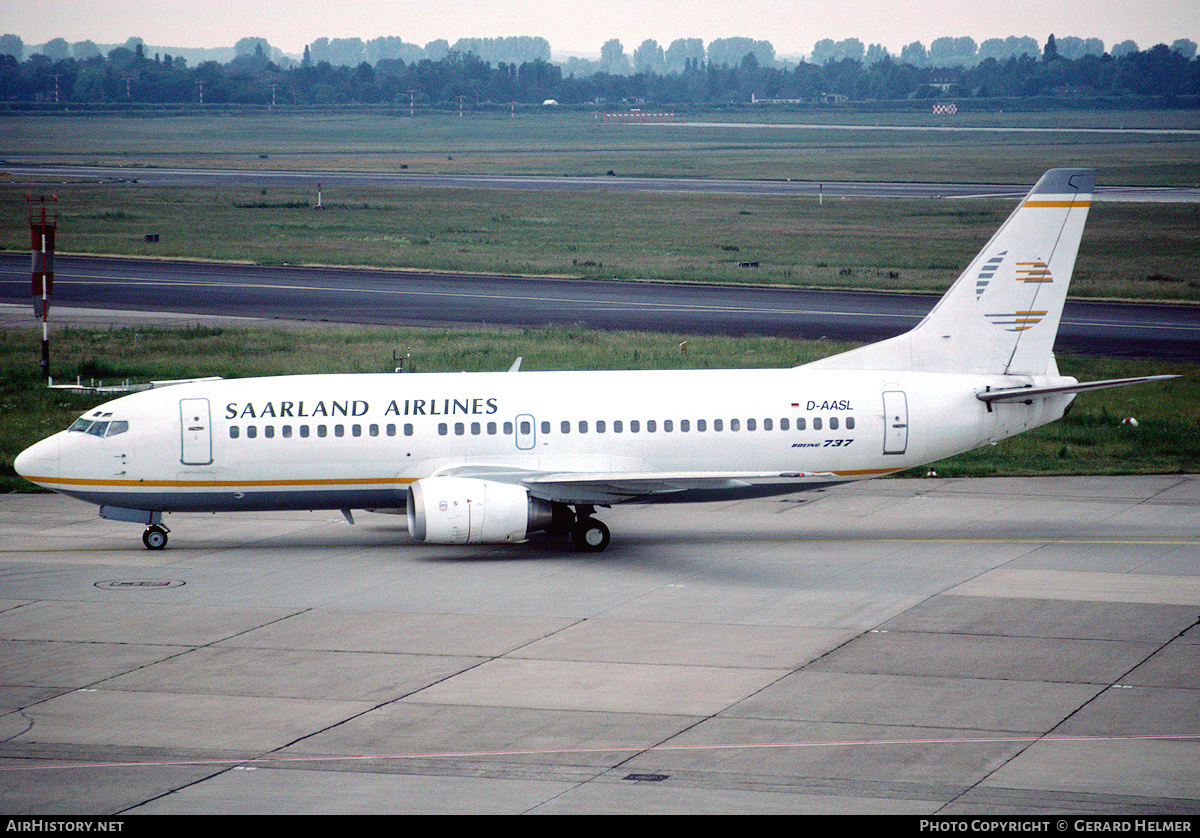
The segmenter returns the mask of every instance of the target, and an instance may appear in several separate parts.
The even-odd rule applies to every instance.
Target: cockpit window
[[[79,418],[67,429],[72,432],[84,432],[100,437],[110,437],[129,431],[129,423],[125,420],[103,421],[94,421],[90,419]]]

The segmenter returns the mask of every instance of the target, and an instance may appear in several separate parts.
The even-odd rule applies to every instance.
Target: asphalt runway
[[[874,342],[914,327],[935,303],[937,296],[675,283],[646,283],[475,275],[447,275],[371,269],[271,267],[113,258],[58,256],[50,319],[60,307],[174,312],[199,316],[252,316],[265,319],[429,326],[454,325],[533,326],[576,323],[591,328],[734,335],[757,334],[851,342]],[[1200,357],[1200,320],[1196,307],[1156,304],[1068,301],[1054,349],[1083,355],[1189,361]],[[29,293],[29,255],[0,253],[0,302],[32,309]]]
[[[432,547],[408,540],[401,517],[358,513],[352,527],[337,512],[170,516],[171,545],[161,553],[141,549],[139,526],[98,519],[94,507],[51,495],[0,495],[0,808],[10,816],[257,813],[832,813],[1061,816],[1079,813],[1193,822],[1200,795],[1200,476],[878,481],[782,498],[700,506],[624,506],[602,512],[615,538],[603,555],[581,554],[553,539],[490,547]]]
[[[3,162],[10,183],[44,186],[47,180],[135,183],[160,186],[254,186],[295,187],[380,185],[520,190],[719,193],[809,197],[930,198],[1023,198],[1031,184],[939,183],[854,181],[825,182],[797,179],[778,180],[526,175],[464,175],[400,171],[378,172],[346,172],[245,168],[234,165],[257,163],[254,155],[224,155],[217,159],[230,165],[201,169],[170,166],[171,153],[167,153],[161,166],[101,166],[83,163],[49,163],[9,159]],[[1094,201],[1200,202],[1200,187],[1102,186],[1095,188]]]

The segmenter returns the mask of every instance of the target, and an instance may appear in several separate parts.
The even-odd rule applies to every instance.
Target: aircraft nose
[[[61,441],[58,434],[39,442],[18,454],[14,461],[14,470],[22,477],[35,483],[40,483],[39,478],[44,478],[58,476],[60,469],[60,459]]]

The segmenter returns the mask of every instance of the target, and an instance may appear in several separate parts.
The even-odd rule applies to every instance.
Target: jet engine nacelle
[[[460,544],[516,542],[524,540],[530,532],[549,527],[554,519],[555,511],[551,503],[530,496],[528,490],[521,486],[472,478],[434,477],[417,480],[409,486],[407,496],[407,515],[410,535],[420,541],[439,544]]]

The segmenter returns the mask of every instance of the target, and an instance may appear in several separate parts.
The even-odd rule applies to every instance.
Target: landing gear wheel
[[[168,530],[162,526],[156,525],[151,525],[144,533],[142,539],[146,548],[152,550],[161,550],[166,546],[168,538],[167,534]]]
[[[609,545],[611,539],[610,532],[606,525],[600,521],[592,518],[585,518],[576,524],[571,533],[572,540],[578,549],[585,552],[601,552]]]

